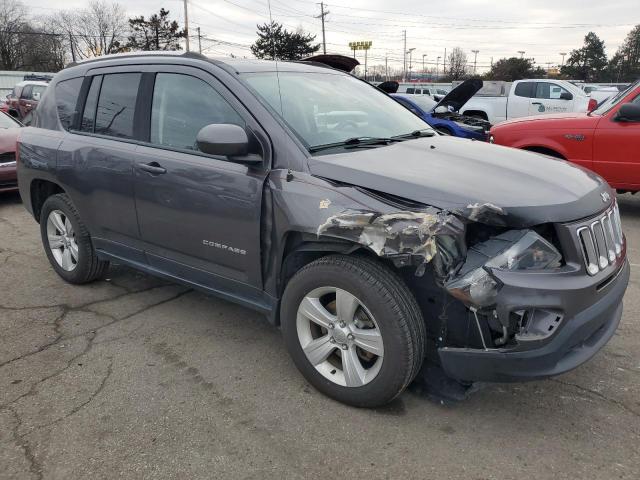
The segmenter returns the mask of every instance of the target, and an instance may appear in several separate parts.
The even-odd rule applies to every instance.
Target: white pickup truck
[[[482,89],[461,107],[459,112],[464,115],[482,118],[494,124],[510,119],[548,113],[579,112],[586,112],[598,106],[595,100],[591,101],[590,97],[579,88],[567,81],[547,79],[536,79],[534,80],[519,80],[512,83],[493,81],[485,81]]]

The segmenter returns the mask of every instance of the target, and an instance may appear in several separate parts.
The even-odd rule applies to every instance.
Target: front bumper
[[[624,256],[616,269],[604,282],[597,285],[584,285],[585,276],[560,278],[555,282],[543,277],[528,288],[515,284],[512,289],[506,285],[503,294],[507,299],[517,297],[516,301],[522,305],[540,303],[557,303],[567,307],[563,310],[571,314],[564,317],[561,328],[547,340],[521,349],[478,349],[441,347],[438,351],[442,367],[449,376],[462,381],[508,382],[513,381],[533,380],[561,374],[577,367],[595,355],[609,340],[614,334],[622,316],[622,300],[629,280],[630,268]],[[526,302],[527,296],[531,302]]]

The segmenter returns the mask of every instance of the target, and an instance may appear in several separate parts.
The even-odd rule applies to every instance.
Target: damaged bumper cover
[[[516,272],[504,272],[500,279],[503,285],[498,298],[498,304],[502,310],[501,315],[522,312],[524,308],[529,311],[560,312],[552,321],[559,319],[557,329],[552,335],[531,341],[523,341],[509,348],[478,349],[443,347],[438,349],[439,358],[443,368],[449,376],[465,382],[483,381],[490,382],[503,382],[533,380],[557,375],[572,370],[588,360],[600,350],[614,334],[622,316],[622,299],[629,280],[629,264],[624,256],[614,272],[598,280],[572,272],[556,274],[545,273],[538,275]]]

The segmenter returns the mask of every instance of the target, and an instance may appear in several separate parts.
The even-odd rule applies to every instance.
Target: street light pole
[[[425,58],[427,55],[428,54],[423,54],[422,57],[422,68],[423,66],[422,72],[424,78],[425,75]]]
[[[409,71],[408,80],[410,83],[411,79],[412,61],[412,52],[416,49],[414,48],[410,48],[407,52],[409,55]]]
[[[477,50],[471,50],[474,54],[474,74],[476,73],[477,69],[477,55],[479,52],[479,50],[475,49]]]
[[[442,57],[440,56],[438,56],[436,62],[436,82],[438,79],[439,75],[438,73],[439,61]]]
[[[565,52],[561,52],[559,53],[562,57],[561,68],[563,67],[565,59],[565,57],[567,53]]]

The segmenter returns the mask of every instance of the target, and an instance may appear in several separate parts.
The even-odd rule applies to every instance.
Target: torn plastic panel
[[[504,209],[492,203],[474,203],[468,205],[464,211],[460,213],[469,220],[490,225],[501,226],[506,226],[506,213]]]
[[[441,285],[452,274],[464,259],[466,254],[465,233],[465,224],[454,215],[434,208],[429,208],[422,211],[406,211],[382,214],[373,212],[348,210],[329,217],[317,228],[317,235],[331,236],[357,242],[369,248],[379,256],[391,258],[397,266],[417,264],[416,275],[423,276],[427,264],[432,263],[435,275]]]

